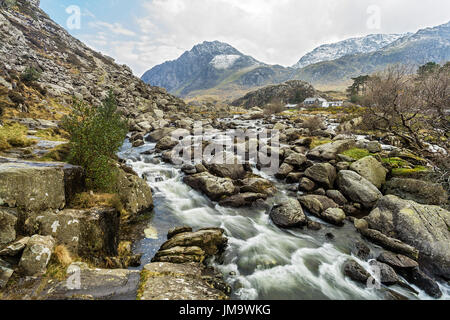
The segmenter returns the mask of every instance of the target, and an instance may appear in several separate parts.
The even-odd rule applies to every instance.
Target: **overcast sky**
[[[68,0],[41,0],[41,7],[55,20],[75,36],[93,48],[114,58],[120,63],[129,65],[137,76],[141,76],[145,71],[158,64],[178,58],[182,53],[200,42],[217,40],[229,43],[240,51],[266,63],[290,66],[297,62],[301,56],[322,44],[374,33],[394,33],[415,32],[421,28],[439,25],[450,21],[450,0],[246,0]],[[74,4],[80,8],[81,16],[79,27],[73,18],[76,11],[65,11]]]

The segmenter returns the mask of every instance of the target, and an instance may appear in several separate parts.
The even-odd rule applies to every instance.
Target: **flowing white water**
[[[155,212],[149,226],[151,237],[143,240],[138,244],[136,251],[143,253],[143,264],[148,263],[165,240],[167,232],[172,226],[187,225],[198,228],[215,226],[225,229],[230,242],[222,263],[215,266],[224,273],[226,281],[233,287],[233,299],[338,299],[342,300],[359,299],[384,299],[383,290],[367,288],[348,279],[342,274],[342,266],[346,259],[351,258],[351,247],[358,241],[363,241],[349,222],[342,229],[326,224],[322,231],[299,230],[282,230],[275,226],[264,209],[246,208],[224,208],[212,202],[203,195],[184,184],[182,180],[183,175],[179,168],[160,162],[157,155],[143,155],[142,152],[154,149],[155,145],[150,143],[138,148],[132,148],[130,143],[126,141],[119,155],[131,165],[140,176],[146,177],[153,190],[155,206]],[[276,196],[268,200],[269,204],[280,203],[289,195],[286,186],[273,180],[280,191]],[[412,299],[430,299],[423,291],[417,296],[395,285],[392,289]],[[441,285],[445,300],[450,298],[450,287]],[[369,263],[353,258],[370,271]],[[367,243],[374,252],[380,252],[380,248]],[[329,232],[335,236],[332,241],[328,236]],[[264,175],[255,169],[256,174]],[[161,233],[154,234],[155,229]]]

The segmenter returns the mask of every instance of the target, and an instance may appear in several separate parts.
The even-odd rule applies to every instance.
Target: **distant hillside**
[[[318,93],[313,86],[306,82],[297,80],[292,80],[281,84],[268,86],[258,90],[250,92],[243,97],[232,102],[232,106],[241,106],[247,108],[258,106],[260,107],[274,101],[279,101],[283,103],[297,104],[303,102],[308,97],[313,97],[319,94]]]

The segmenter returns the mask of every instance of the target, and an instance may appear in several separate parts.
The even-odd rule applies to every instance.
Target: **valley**
[[[450,223],[449,118],[450,76],[449,23],[412,34],[372,35],[318,47],[291,67],[265,64],[220,41],[202,42],[176,60],[157,65],[138,79],[130,68],[94,50],[72,36],[39,8],[39,1],[21,0],[0,2],[0,300],[219,300],[450,300]],[[394,64],[400,62],[416,66],[413,71]],[[212,314],[205,306],[196,312]]]

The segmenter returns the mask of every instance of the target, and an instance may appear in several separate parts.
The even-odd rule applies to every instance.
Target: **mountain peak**
[[[215,40],[216,41],[205,41],[200,44],[195,45],[190,51],[187,52],[198,55],[218,55],[223,54],[232,55],[230,54],[237,55],[243,55],[239,51],[230,45],[226,43]]]

